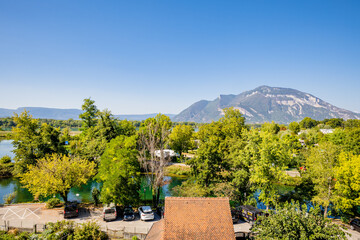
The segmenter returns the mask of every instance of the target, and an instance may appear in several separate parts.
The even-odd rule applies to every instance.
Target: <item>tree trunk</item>
[[[327,217],[328,207],[327,205],[326,207],[323,208],[325,208],[324,211],[324,218],[326,218]]]
[[[159,203],[160,195],[160,186],[157,190],[156,203],[155,207],[157,208]]]
[[[66,205],[67,202],[68,204],[67,195],[68,197],[68,192],[64,192],[66,193],[60,193],[60,195],[63,199]]]

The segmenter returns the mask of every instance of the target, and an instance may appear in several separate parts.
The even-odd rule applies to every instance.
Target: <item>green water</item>
[[[27,189],[23,188],[20,182],[15,178],[10,178],[6,179],[0,179],[0,203],[4,203],[3,197],[15,191],[16,194],[15,203],[26,202],[30,202],[34,200],[33,196]],[[72,201],[75,200],[82,202],[88,202],[92,201],[92,197],[91,192],[94,187],[100,189],[102,184],[92,180],[86,184],[79,187],[75,187],[71,189],[68,196],[68,200]],[[175,177],[166,177],[168,184],[162,186],[161,192],[161,196],[162,200],[165,196],[172,196],[172,188],[182,183],[185,179],[179,179]],[[142,181],[140,193],[140,198],[143,200],[152,200],[151,189],[147,185],[147,180],[146,176],[142,176]],[[55,196],[62,200],[62,198],[58,195]],[[41,198],[42,201],[46,200],[45,198]]]

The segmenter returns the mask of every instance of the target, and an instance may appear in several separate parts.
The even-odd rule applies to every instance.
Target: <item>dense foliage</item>
[[[136,140],[136,136],[127,137],[125,136],[118,136],[109,143],[103,155],[102,155],[98,170],[97,179],[103,183],[101,194],[101,201],[104,203],[108,203],[113,202],[122,205],[129,205],[137,203],[139,200],[140,178],[140,165],[137,159]]]
[[[86,183],[95,173],[95,164],[86,160],[70,157],[64,155],[52,154],[38,160],[37,164],[36,166],[30,165],[27,172],[21,175],[21,183],[35,196],[50,196],[56,194],[60,194],[64,201],[67,202],[67,195],[72,187],[79,186]]]
[[[345,234],[338,225],[331,223],[331,220],[321,216],[319,206],[312,208],[308,211],[306,205],[301,206],[298,204],[290,203],[285,205],[282,207],[277,207],[276,212],[272,211],[269,216],[265,217],[263,216],[259,218],[258,223],[252,231],[255,232],[255,239],[270,240],[284,240],[291,239],[306,240],[310,239],[325,240],[329,240],[331,239],[336,240],[347,239]]]

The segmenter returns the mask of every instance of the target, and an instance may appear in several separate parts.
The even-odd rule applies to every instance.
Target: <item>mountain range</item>
[[[224,112],[224,108],[233,107],[239,110],[245,117],[247,123],[259,123],[275,121],[277,123],[282,123],[286,124],[295,121],[300,121],[307,116],[317,120],[322,120],[326,118],[360,119],[360,114],[334,106],[308,93],[289,88],[285,88],[264,86],[261,86],[250,91],[246,91],[237,95],[221,95],[213,101],[203,100],[196,102],[181,112],[177,115],[171,114],[164,114],[171,118],[174,122],[209,122],[220,119]],[[13,116],[13,112],[19,114],[25,109],[35,118],[42,118],[63,120],[72,119],[79,119],[79,115],[82,111],[79,109],[63,109],[35,107],[22,107],[15,109],[10,109],[0,108],[0,118]],[[152,117],[156,116],[156,112],[151,114],[115,115],[114,118],[140,121]]]
[[[16,109],[10,109],[0,108],[0,118],[9,117],[13,116],[15,113],[19,114],[26,109],[34,118],[52,119],[59,120],[65,120],[70,119],[79,120],[79,115],[83,112],[79,109],[62,109],[54,108],[32,107],[20,107]],[[115,118],[122,120],[126,119],[129,120],[134,120],[141,121],[151,117],[155,117],[158,113],[152,113],[150,114],[143,114],[121,115],[114,115]],[[174,114],[164,114],[172,118],[176,115]]]
[[[286,124],[295,121],[300,121],[307,116],[317,120],[322,120],[328,118],[360,119],[360,114],[336,107],[310,94],[293,89],[287,88],[261,86],[253,90],[244,92],[237,95],[221,95],[213,101],[202,100],[193,104],[174,117],[172,121],[210,122],[214,120],[218,120],[224,114],[223,109],[230,107],[238,108],[245,117],[247,123],[259,123],[275,121],[277,123],[282,123]]]

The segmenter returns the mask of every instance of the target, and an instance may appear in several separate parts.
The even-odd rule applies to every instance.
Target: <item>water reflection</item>
[[[18,179],[14,178],[8,178],[6,179],[0,179],[0,203],[4,203],[4,197],[12,192],[16,192],[16,197],[14,202],[18,203],[23,202],[30,202],[34,200],[32,195],[25,187],[24,189]],[[93,180],[92,180],[85,184],[79,187],[75,187],[71,189],[68,195],[68,200],[73,201],[88,202],[92,201],[92,191],[94,187],[101,189],[103,183],[99,183]],[[163,199],[167,196],[172,196],[172,188],[182,183],[185,179],[179,179],[175,177],[166,177],[167,184],[163,186],[161,190],[161,194],[160,198]],[[148,177],[144,175],[141,180],[140,198],[143,200],[152,200],[152,194],[151,189],[149,186],[149,181]],[[39,201],[45,201],[52,196],[45,198],[40,198]],[[56,197],[62,200],[62,199],[57,193]]]

